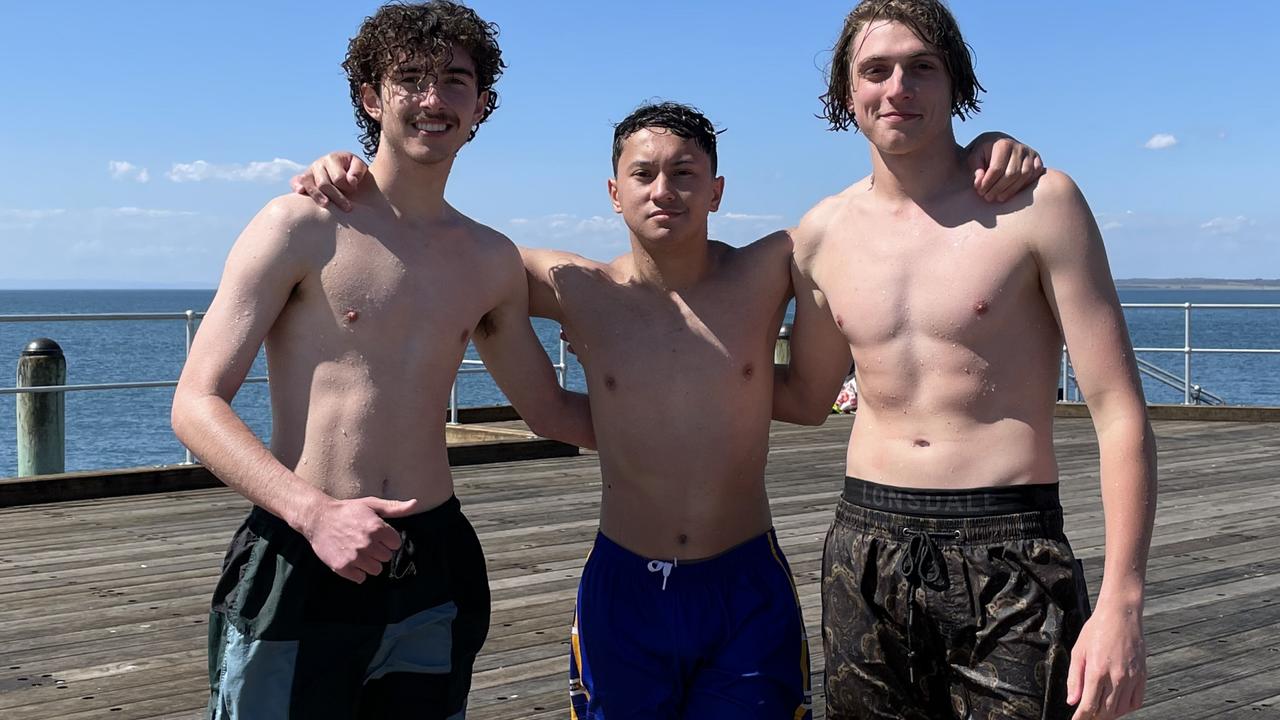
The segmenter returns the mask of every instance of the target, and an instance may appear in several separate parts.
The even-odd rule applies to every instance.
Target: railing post
[[[1068,364],[1067,346],[1063,343],[1061,354],[1061,395],[1060,400],[1064,402],[1069,401],[1069,387]]]
[[[20,393],[16,398],[18,477],[65,472],[65,392]],[[17,366],[17,388],[66,385],[66,361],[63,351],[53,339],[39,338],[30,342],[22,351]]]
[[[557,369],[559,384],[562,388],[567,387],[567,361],[566,348],[567,344],[562,336],[559,341],[559,362]]]
[[[458,424],[458,401],[457,380],[456,376],[451,387],[450,394],[449,416],[450,418],[449,422],[453,424]]]
[[[1191,400],[1191,309],[1192,305],[1189,301],[1184,304],[1184,405],[1191,405]]]
[[[195,312],[190,309],[185,311],[185,320],[186,332],[184,365],[189,358],[194,338],[195,331],[194,320]],[[184,446],[184,464],[190,465],[194,463],[194,458],[189,448]]]
[[[791,357],[790,346],[790,336],[792,331],[793,325],[789,323],[785,323],[780,327],[777,339],[775,343],[774,360],[774,365],[789,365]]]

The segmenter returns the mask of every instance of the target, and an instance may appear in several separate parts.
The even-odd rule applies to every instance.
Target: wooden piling
[[[18,476],[40,475],[65,472],[65,392],[30,392],[18,394],[16,403],[17,431]],[[39,338],[30,342],[22,351],[18,360],[16,388],[66,385],[66,360],[61,347],[51,338]]]

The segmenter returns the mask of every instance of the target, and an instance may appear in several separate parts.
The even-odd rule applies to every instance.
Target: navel
[[[614,390],[617,384],[615,378],[611,375],[606,375],[604,380],[605,386],[608,390]]]
[[[926,448],[931,446],[930,442],[924,439],[920,438],[915,440],[912,444],[916,447]]]
[[[677,538],[678,544],[683,545],[687,544],[688,540],[688,536],[685,534],[680,534]]]
[[[749,380],[753,377],[754,373],[754,368],[752,364],[749,363],[744,366],[742,370],[742,374],[745,379]]]

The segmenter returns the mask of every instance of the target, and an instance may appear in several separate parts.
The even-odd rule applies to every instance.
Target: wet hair
[[[377,151],[382,125],[364,110],[362,99],[362,86],[369,85],[377,88],[395,66],[409,60],[421,60],[429,67],[442,67],[450,61],[453,47],[457,46],[466,51],[475,63],[478,92],[489,92],[483,115],[471,131],[468,141],[475,136],[479,124],[484,122],[498,106],[498,94],[492,88],[505,67],[497,41],[498,26],[480,18],[472,9],[449,0],[433,0],[423,3],[388,3],[363,22],[356,36],[350,40],[347,55],[342,65],[348,77],[351,98],[360,132],[359,138],[367,157],[372,158]]]
[[[664,129],[683,139],[691,139],[709,156],[712,174],[716,172],[718,162],[716,149],[717,135],[724,130],[717,131],[711,121],[697,109],[688,105],[671,102],[646,103],[639,107],[614,126],[612,154],[612,165],[615,176],[625,140],[640,130],[658,128]]]
[[[833,48],[831,64],[827,74],[828,91],[820,98],[824,105],[824,117],[829,121],[831,130],[858,129],[857,121],[849,107],[852,90],[852,61],[855,55],[854,40],[859,31],[878,19],[902,23],[924,42],[933,46],[942,57],[952,85],[952,114],[963,120],[980,110],[978,94],[986,91],[977,79],[973,68],[972,49],[964,40],[954,17],[941,0],[862,0],[847,16],[842,31]]]

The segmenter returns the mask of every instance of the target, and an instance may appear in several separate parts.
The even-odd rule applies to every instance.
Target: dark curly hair
[[[824,117],[829,121],[831,130],[858,129],[857,121],[848,105],[852,91],[851,64],[856,51],[853,41],[858,32],[874,21],[883,19],[903,23],[923,41],[933,46],[941,54],[952,85],[952,114],[964,120],[971,114],[979,112],[978,93],[986,91],[975,76],[970,46],[964,40],[952,14],[940,0],[862,0],[847,17],[841,33],[835,44],[830,68],[827,74],[828,92],[820,97],[824,105]]]
[[[498,106],[498,95],[493,87],[505,67],[497,41],[498,25],[483,20],[469,7],[447,0],[432,0],[424,3],[389,3],[364,20],[357,35],[350,40],[347,55],[342,65],[348,77],[351,97],[366,157],[371,158],[377,153],[381,124],[364,110],[361,89],[365,84],[377,88],[394,66],[409,59],[421,59],[431,67],[438,67],[448,62],[453,45],[467,51],[475,63],[479,92],[488,91],[488,100],[483,114],[467,140],[474,138],[479,124],[485,121]]]
[[[614,126],[612,157],[613,170],[616,176],[619,161],[625,140],[638,131],[651,128],[662,128],[683,139],[691,139],[709,156],[713,176],[716,171],[718,161],[716,147],[717,137],[723,130],[717,131],[711,121],[693,106],[672,102],[658,102],[643,104]]]

